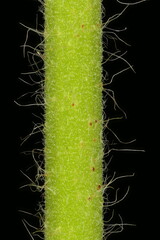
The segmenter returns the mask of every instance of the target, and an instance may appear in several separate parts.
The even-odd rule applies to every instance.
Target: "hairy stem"
[[[101,0],[45,0],[45,52],[44,56],[45,66],[45,125],[44,129],[45,139],[45,240],[101,240],[103,236],[103,208],[102,185],[103,180],[102,167],[103,152],[102,129],[103,122],[102,111],[102,40],[101,7]]]

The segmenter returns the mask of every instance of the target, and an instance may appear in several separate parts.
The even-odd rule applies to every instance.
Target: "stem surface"
[[[103,181],[102,166],[103,152],[102,129],[103,122],[102,111],[102,33],[101,0],[45,0],[45,51],[44,55],[45,67],[45,125],[44,129],[45,141],[45,240],[102,240],[103,236],[103,208],[102,185]]]

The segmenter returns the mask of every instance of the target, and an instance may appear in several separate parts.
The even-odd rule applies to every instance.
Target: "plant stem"
[[[45,240],[102,240],[103,236],[103,208],[102,185],[103,180],[102,167],[103,152],[102,129],[103,122],[102,111],[102,37],[101,0],[45,0],[45,44],[44,48],[45,52],[44,56],[45,66],[45,125],[44,129],[45,141]]]

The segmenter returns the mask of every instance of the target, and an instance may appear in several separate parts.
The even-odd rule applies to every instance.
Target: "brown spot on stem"
[[[85,26],[86,25],[82,24],[81,27],[84,28]]]
[[[100,190],[101,189],[101,185],[98,185],[97,188],[97,190]]]
[[[72,104],[73,108],[75,105],[73,102]]]
[[[94,172],[95,171],[95,167],[92,167],[92,171]]]
[[[92,126],[92,122],[90,122],[89,125]]]

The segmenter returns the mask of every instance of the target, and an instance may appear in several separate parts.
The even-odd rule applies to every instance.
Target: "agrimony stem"
[[[45,125],[44,129],[45,139],[45,240],[101,240],[103,236],[103,208],[102,185],[103,180],[102,173],[103,144],[102,137],[102,127],[103,123],[102,110],[102,70],[101,66],[102,58],[102,35],[101,12],[101,0],[45,0],[45,51],[44,55],[45,67]]]

